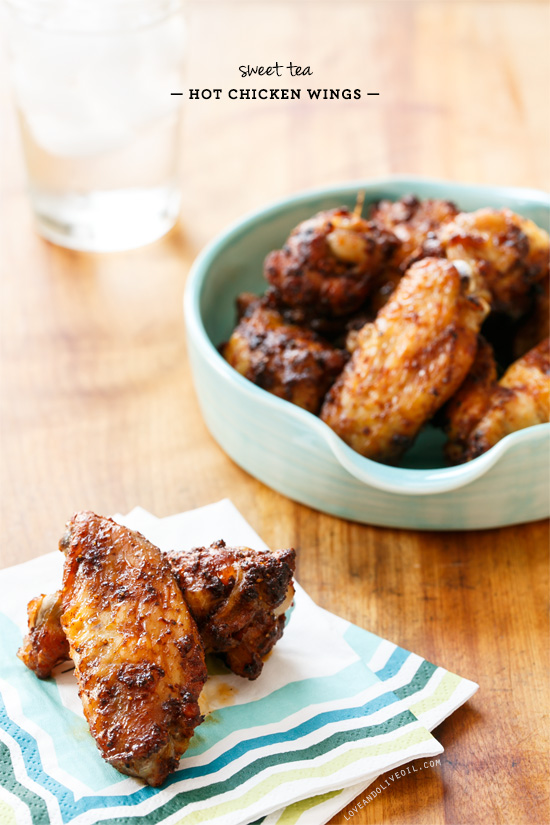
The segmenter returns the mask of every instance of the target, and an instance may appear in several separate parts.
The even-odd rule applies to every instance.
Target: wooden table
[[[355,814],[354,823],[546,823],[550,817],[546,795],[547,741],[544,731],[547,705],[547,526],[541,523],[479,533],[421,533],[360,526],[320,514],[272,492],[233,464],[212,440],[199,414],[186,356],[181,308],[182,291],[190,262],[203,243],[244,212],[299,189],[353,178],[410,173],[497,184],[550,187],[548,13],[545,2],[223,2],[203,0],[189,4],[190,36],[188,87],[240,87],[237,65],[293,61],[313,67],[315,87],[356,88],[381,94],[356,101],[297,102],[203,101],[188,103],[182,149],[184,204],[180,225],[159,243],[125,254],[95,255],[68,252],[40,240],[33,231],[15,122],[5,85],[0,90],[2,133],[1,309],[2,315],[2,564],[10,565],[54,549],[64,521],[77,509],[90,508],[105,514],[141,505],[161,516],[229,497],[271,546],[297,546],[299,580],[319,604],[481,684],[478,694],[435,732],[446,749],[439,768],[412,775]]]

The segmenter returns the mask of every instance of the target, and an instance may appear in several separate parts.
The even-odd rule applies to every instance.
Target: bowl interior
[[[262,273],[263,262],[267,253],[282,246],[291,230],[301,221],[321,210],[341,206],[354,207],[358,190],[365,190],[364,215],[370,205],[381,198],[396,199],[411,192],[421,198],[443,198],[453,200],[461,210],[469,211],[486,206],[500,207],[507,206],[547,229],[550,217],[550,201],[541,193],[525,190],[461,185],[436,181],[417,180],[413,178],[376,183],[358,183],[294,197],[268,208],[239,222],[210,247],[202,265],[204,275],[200,287],[199,303],[201,319],[210,342],[217,347],[229,338],[236,321],[235,299],[242,292],[248,291],[259,294],[265,291],[267,285]],[[411,469],[438,469],[446,466],[442,450],[446,437],[439,431],[428,424],[405,456],[400,466]]]

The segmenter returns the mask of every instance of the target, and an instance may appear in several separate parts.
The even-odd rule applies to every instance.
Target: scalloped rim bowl
[[[461,466],[430,469],[412,469],[382,465],[356,453],[316,416],[255,386],[229,366],[215,347],[228,336],[234,321],[234,299],[239,292],[261,285],[261,263],[266,253],[282,244],[293,225],[322,208],[353,203],[358,189],[365,190],[367,203],[385,197],[394,199],[412,191],[420,197],[437,197],[455,200],[462,209],[507,205],[545,226],[550,218],[550,197],[535,190],[468,185],[406,176],[373,181],[360,181],[305,192],[278,202],[241,219],[212,241],[195,260],[186,285],[184,308],[188,345],[195,385],[205,421],[216,440],[235,461],[259,479],[292,498],[326,512],[367,523],[424,529],[475,529],[533,520],[549,516],[550,424],[543,424],[510,434],[483,455]]]

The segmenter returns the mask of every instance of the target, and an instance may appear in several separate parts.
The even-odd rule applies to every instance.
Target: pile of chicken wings
[[[271,252],[264,261],[264,276],[269,286],[263,296],[244,294],[237,299],[238,323],[228,342],[221,346],[221,354],[238,372],[264,389],[319,416],[355,451],[378,462],[397,464],[427,422],[443,429],[447,437],[445,452],[448,463],[461,463],[477,457],[511,432],[550,420],[549,270],[550,236],[533,222],[505,208],[461,212],[451,201],[421,200],[412,195],[395,202],[381,201],[372,205],[368,219],[343,207],[321,212],[294,228],[282,249]]]
[[[138,533],[90,511],[75,514],[59,544],[65,555],[62,587],[56,594],[35,597],[28,605],[29,631],[17,655],[40,678],[48,678],[57,664],[72,658],[84,714],[102,757],[117,770],[157,787],[176,769],[196,727],[203,721],[198,700],[207,676],[205,653],[219,654],[233,673],[254,680],[260,675],[264,659],[284,632],[285,611],[292,603],[295,550],[257,551],[242,547],[232,548],[219,541],[209,547],[163,553]]]

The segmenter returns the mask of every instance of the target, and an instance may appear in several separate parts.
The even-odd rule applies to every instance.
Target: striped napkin
[[[207,718],[197,730],[178,768],[161,789],[148,788],[134,778],[122,776],[101,759],[84,719],[73,673],[67,663],[58,667],[54,679],[40,681],[14,657],[26,625],[26,602],[34,595],[58,588],[64,559],[58,551],[0,572],[1,611],[0,616],[0,823],[91,825],[107,822],[118,825],[200,825],[207,822],[216,825],[322,825],[370,785],[377,776],[419,758],[433,759],[444,750],[429,731],[472,695],[477,686],[317,607],[298,585],[284,635],[269,658],[259,679],[251,683],[232,674],[214,658],[209,662],[209,678],[201,699]],[[160,520],[140,508],[115,518],[167,550],[209,544],[222,536],[227,543],[261,548],[265,545],[230,502],[226,501]]]

